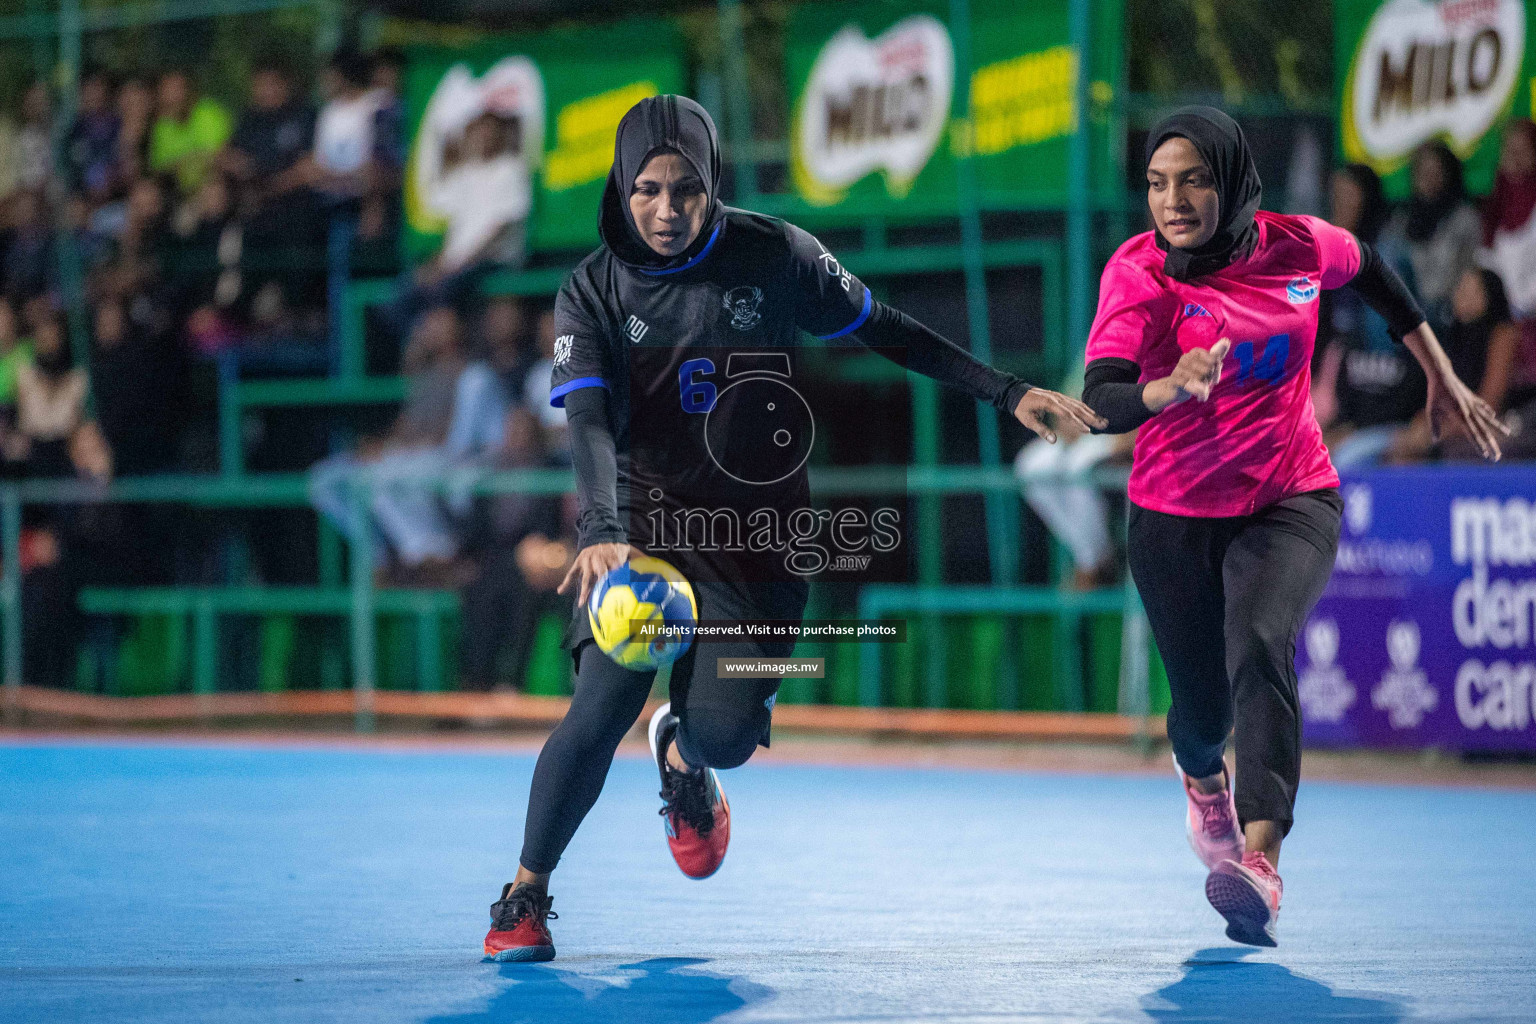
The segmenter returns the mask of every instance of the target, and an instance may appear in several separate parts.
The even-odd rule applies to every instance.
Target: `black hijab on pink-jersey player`
[[[1197,248],[1185,249],[1170,246],[1159,231],[1155,233],[1157,245],[1166,252],[1164,268],[1171,278],[1182,281],[1218,271],[1251,254],[1257,239],[1255,216],[1261,202],[1262,186],[1249,146],[1239,125],[1221,110],[1205,106],[1186,106],[1163,118],[1148,136],[1145,155],[1148,164],[1156,150],[1171,137],[1184,137],[1194,146],[1213,177],[1219,197],[1218,226],[1213,237]]]

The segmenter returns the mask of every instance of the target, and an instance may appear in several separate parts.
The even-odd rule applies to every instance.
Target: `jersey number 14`
[[[1268,338],[1261,353],[1256,352],[1255,343],[1251,341],[1241,342],[1233,348],[1232,353],[1239,363],[1239,369],[1234,383],[1243,384],[1255,379],[1271,386],[1277,383],[1284,377],[1289,350],[1289,333],[1282,333]]]

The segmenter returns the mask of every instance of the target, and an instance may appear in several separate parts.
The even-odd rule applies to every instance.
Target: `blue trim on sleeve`
[[[564,396],[573,391],[588,387],[598,387],[609,388],[608,382],[597,376],[575,378],[552,389],[550,393],[550,405],[557,408],[563,408],[565,404]]]
[[[817,340],[830,340],[838,338],[853,332],[863,325],[869,316],[872,309],[872,294],[866,285],[862,310],[854,321],[846,327],[832,334],[817,336]]]
[[[722,227],[723,221],[713,230],[705,246],[697,256],[680,266],[668,269],[650,270],[639,268],[641,273],[651,276],[662,276],[674,274],[687,270],[696,265],[707,257],[716,241]]]

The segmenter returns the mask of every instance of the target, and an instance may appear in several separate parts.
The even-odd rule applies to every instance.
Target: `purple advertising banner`
[[[1323,746],[1438,747],[1459,750],[1536,751],[1536,725],[1532,707],[1536,660],[1536,467],[1434,467],[1371,470],[1346,476],[1342,489],[1346,507],[1337,562],[1328,588],[1302,631],[1296,659],[1306,742]]]

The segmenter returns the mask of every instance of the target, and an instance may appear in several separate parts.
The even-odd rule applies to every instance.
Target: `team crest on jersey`
[[[1318,285],[1306,276],[1292,279],[1287,286],[1287,299],[1294,304],[1305,304],[1314,300],[1318,294]]]
[[[738,330],[750,330],[761,322],[762,317],[758,309],[763,297],[761,289],[754,286],[740,286],[727,291],[723,297],[723,305],[731,315],[731,326]]]

